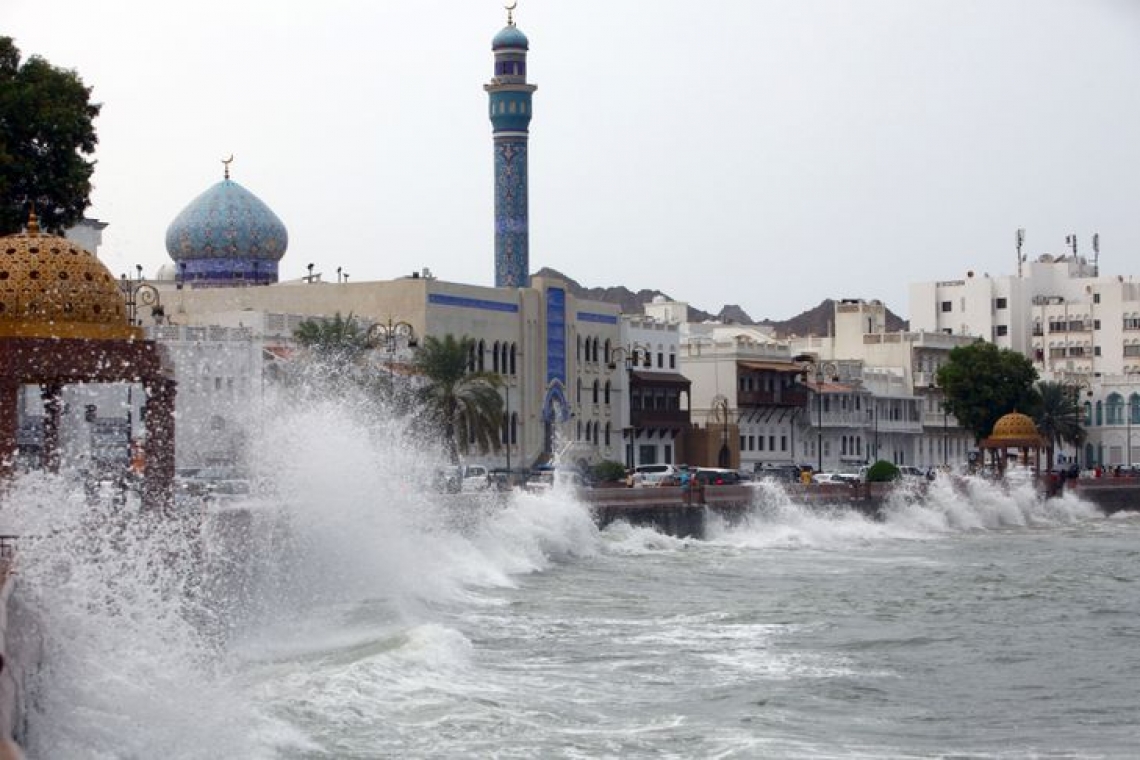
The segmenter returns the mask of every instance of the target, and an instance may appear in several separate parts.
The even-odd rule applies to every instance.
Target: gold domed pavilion
[[[22,385],[39,385],[44,408],[42,467],[58,471],[63,386],[78,383],[141,383],[146,395],[143,500],[152,505],[169,503],[174,475],[174,383],[171,372],[156,343],[144,339],[144,331],[129,320],[126,300],[118,282],[96,256],[64,238],[40,232],[34,212],[24,232],[0,237],[0,477],[13,473],[19,423],[18,400]]]
[[[1034,469],[1039,471],[1041,449],[1045,447],[1046,443],[1030,417],[1015,410],[1003,416],[995,423],[990,436],[980,442],[979,449],[992,451],[996,457],[999,452],[1006,452],[1010,449],[1018,449],[1021,462],[1025,467],[1030,465],[1029,452],[1034,451]],[[998,458],[998,466],[1004,470],[1007,457],[1003,455]]]

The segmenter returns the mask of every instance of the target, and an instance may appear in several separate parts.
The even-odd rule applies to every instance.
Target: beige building
[[[317,278],[248,287],[182,287],[174,280],[156,281],[161,297],[163,320],[185,330],[196,327],[249,330],[253,339],[268,344],[285,344],[301,319],[351,315],[365,325],[410,325],[413,336],[468,336],[477,341],[474,368],[502,375],[506,414],[502,434],[504,447],[500,455],[471,455],[471,459],[499,467],[526,468],[557,454],[562,462],[592,463],[605,459],[624,459],[619,393],[621,368],[611,367],[606,357],[610,347],[620,344],[618,307],[574,298],[560,281],[536,277],[527,288],[494,288],[445,282],[429,277],[413,276],[391,281],[327,283]],[[406,343],[393,343],[387,360],[404,363],[409,358]],[[144,307],[138,313],[145,322],[155,321]],[[237,388],[257,385],[237,377]],[[187,364],[202,365],[201,358],[183,358]],[[170,331],[169,325],[156,331],[159,336]],[[222,390],[230,380],[220,379]]]

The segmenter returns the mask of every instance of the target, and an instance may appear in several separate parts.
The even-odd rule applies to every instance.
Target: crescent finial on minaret
[[[227,159],[221,159],[224,166],[224,179],[230,179],[230,169],[229,165],[234,161],[234,157],[231,153]]]
[[[513,0],[504,6],[508,13],[507,22],[508,26],[514,26],[513,15],[513,10],[517,8],[517,0]]]

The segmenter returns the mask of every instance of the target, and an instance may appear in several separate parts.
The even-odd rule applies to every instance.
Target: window
[[[787,439],[787,435],[780,435],[780,451],[788,451]]]
[[[775,451],[775,435],[768,436],[769,448],[770,451]]]
[[[1098,293],[1094,293],[1093,296],[1093,303],[1098,305],[1101,301],[1100,300],[1100,294]]]
[[[659,369],[664,368],[664,353],[658,350],[657,357],[657,366]]]
[[[1140,330],[1140,317],[1126,317],[1123,321],[1123,329],[1128,330]]]
[[[952,301],[942,301],[941,304],[941,310],[944,314],[952,311]]]
[[[1126,357],[1140,357],[1140,344],[1131,344],[1123,346],[1123,355]]]
[[[995,332],[996,336],[1000,337],[1008,335],[1008,325],[996,325]]]
[[[671,350],[669,354],[669,369],[676,369],[676,354]]]
[[[995,299],[995,309],[999,310],[1008,309],[1008,302],[1007,298],[1002,297]]]
[[[757,437],[758,439],[758,450],[762,452],[765,451],[765,439],[763,435],[761,435]]]
[[[607,380],[604,387],[604,403],[608,405],[611,403],[611,383]]]

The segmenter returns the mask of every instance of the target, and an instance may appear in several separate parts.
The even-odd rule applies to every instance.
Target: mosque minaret
[[[527,37],[515,26],[512,12],[516,4],[512,2],[508,7],[507,25],[494,36],[492,44],[495,60],[494,77],[483,87],[489,93],[489,113],[493,129],[495,183],[495,287],[524,287],[528,284],[529,266],[528,193],[528,128],[532,113],[531,102],[536,86],[526,82]]]

